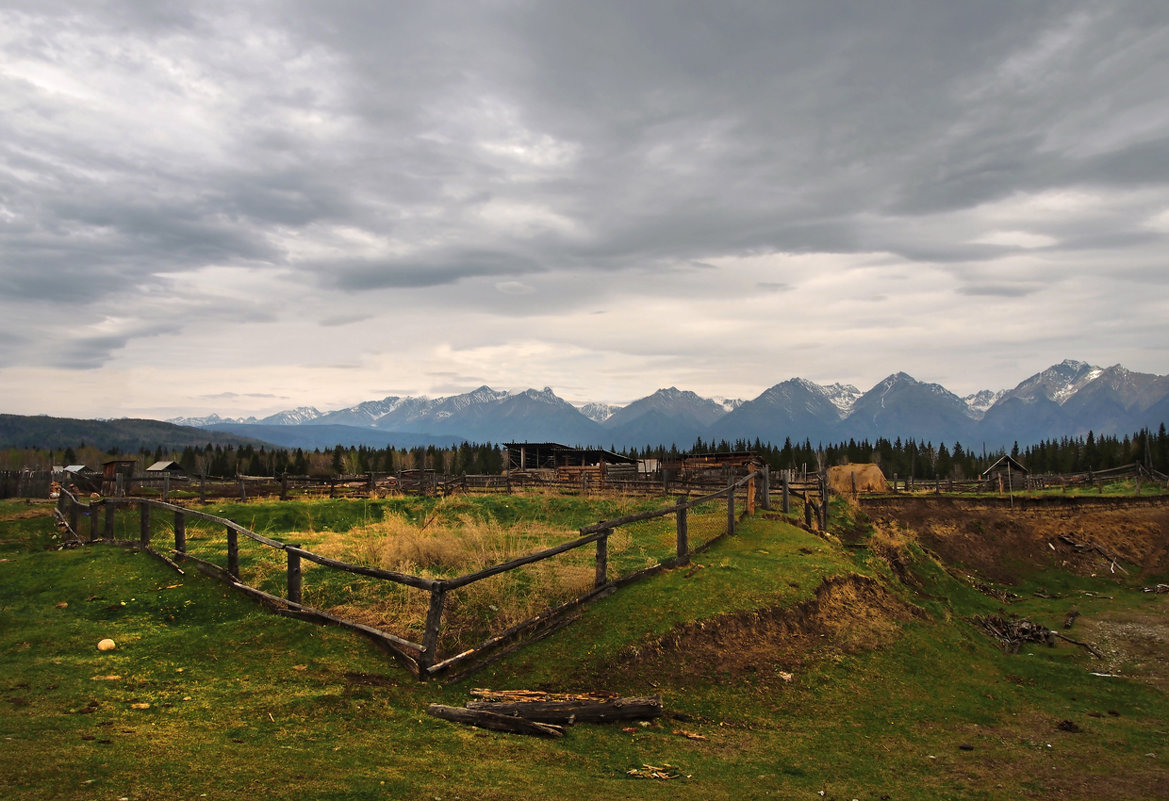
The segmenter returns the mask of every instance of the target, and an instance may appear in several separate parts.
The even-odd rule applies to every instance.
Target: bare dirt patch
[[[916,499],[887,505],[863,504],[878,530],[903,532],[939,556],[944,563],[964,566],[994,581],[1013,584],[1039,571],[1058,569],[1082,575],[1112,572],[1122,575],[1121,567],[1138,569],[1128,577],[1138,579],[1169,574],[1169,507],[1144,505],[1128,507],[1114,504],[1011,508],[996,504],[981,504],[975,501]],[[1110,560],[1097,551],[1077,552],[1059,537],[1063,535],[1081,543],[1093,543],[1122,562],[1116,569]]]
[[[644,676],[647,671],[666,680],[693,681],[695,676],[715,677],[753,673],[761,679],[772,677],[782,681],[782,673],[797,670],[800,666],[830,650],[852,653],[875,648],[896,638],[900,629],[900,623],[925,614],[918,609],[898,599],[873,579],[855,574],[825,579],[817,589],[814,597],[793,607],[776,607],[726,614],[713,619],[685,624],[650,642],[628,647],[621,654],[613,672]]]
[[[1128,677],[1144,682],[1164,692],[1169,692],[1169,662],[1165,659],[1169,651],[1169,599],[1165,596],[1150,597],[1147,606],[1139,609],[1110,611],[1085,620],[1076,627],[1082,629],[1078,635],[1090,640],[1104,657],[1099,672]]]

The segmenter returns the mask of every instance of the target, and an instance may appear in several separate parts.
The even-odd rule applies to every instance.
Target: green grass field
[[[1083,622],[1073,635],[1112,644],[1106,665],[1072,644],[1028,645],[1010,656],[968,622],[973,615],[1001,612],[1002,603],[976,591],[910,542],[900,548],[897,568],[874,542],[848,549],[765,514],[744,521],[737,533],[683,567],[625,588],[588,608],[576,623],[456,684],[418,683],[358,636],[274,616],[200,573],[180,575],[148,555],[103,545],[58,551],[48,505],[0,502],[0,799],[485,799],[540,798],[1119,799],[1169,797],[1169,705],[1163,651],[1169,596],[1140,592],[1137,580],[1111,574],[1034,576],[1017,589],[1027,600],[1008,609],[1057,629],[1073,596]],[[558,741],[492,733],[428,717],[429,703],[463,704],[473,686],[660,695],[667,715],[646,725],[577,725]],[[273,537],[286,532],[346,532],[386,513],[388,506],[358,501],[242,505],[214,510]],[[461,501],[496,520],[549,522],[571,528],[621,513],[623,500],[500,498]],[[1121,648],[1133,627],[1145,626],[1152,653]],[[433,515],[432,501],[403,501],[405,515]],[[648,764],[671,778],[659,781],[630,775]],[[826,579],[840,583],[837,595],[818,591]],[[107,653],[95,646],[107,636],[119,645]]]

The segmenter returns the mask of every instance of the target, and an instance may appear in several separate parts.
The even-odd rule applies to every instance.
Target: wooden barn
[[[575,448],[552,442],[536,443],[504,443],[506,472],[509,476],[524,475],[561,481],[586,482],[595,486],[604,486],[606,480],[635,478],[637,473],[637,460],[608,450],[597,448]]]

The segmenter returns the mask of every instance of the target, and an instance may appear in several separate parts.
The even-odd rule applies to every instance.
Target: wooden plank
[[[292,545],[286,545],[285,550],[295,551],[299,556],[312,562],[348,572],[391,581],[403,584],[420,589],[431,590],[435,584],[436,580],[405,574],[398,572],[348,563],[325,557]]]
[[[603,528],[588,535],[564,544],[522,557],[469,574],[443,582],[448,589],[454,589],[525,565],[530,564],[591,543],[604,536],[607,529]]]
[[[563,726],[526,720],[521,718],[486,711],[432,704],[428,708],[428,714],[447,720],[490,730],[552,738],[564,737]]]
[[[503,715],[516,716],[533,721],[566,725],[583,722],[598,723],[633,720],[650,720],[662,716],[662,702],[660,697],[633,697],[629,698],[611,697],[599,699],[595,698],[532,700],[505,702],[486,700],[474,700],[465,704],[468,709],[491,711]]]

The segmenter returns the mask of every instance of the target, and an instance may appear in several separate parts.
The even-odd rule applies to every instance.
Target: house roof
[[[986,475],[998,470],[1009,469],[1016,472],[1029,473],[1026,467],[1025,467],[1009,455],[1005,455],[983,471],[982,475]]]
[[[182,470],[181,466],[176,462],[172,460],[157,461],[145,469],[149,472],[167,471]]]

